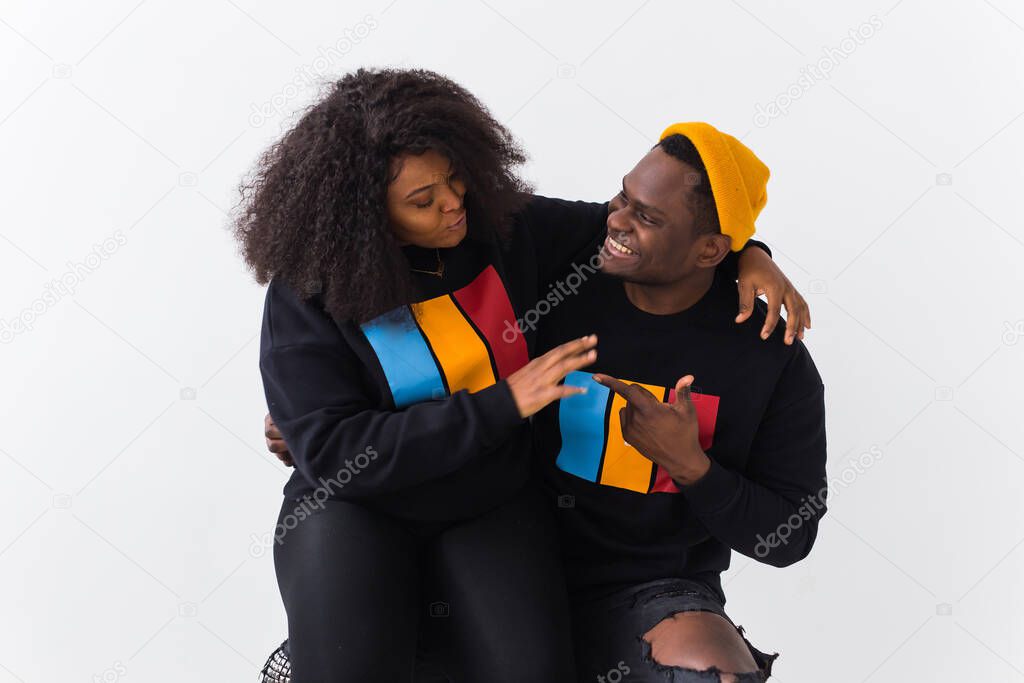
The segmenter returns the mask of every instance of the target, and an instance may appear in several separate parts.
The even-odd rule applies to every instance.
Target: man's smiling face
[[[658,285],[678,281],[693,271],[701,254],[704,241],[715,236],[698,233],[696,217],[690,195],[694,181],[700,174],[690,165],[668,154],[659,146],[651,150],[623,179],[623,190],[609,202],[607,222],[608,235],[602,249],[602,271],[609,275],[640,284]]]

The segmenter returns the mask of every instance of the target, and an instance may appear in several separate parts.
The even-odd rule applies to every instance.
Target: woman
[[[548,514],[530,480],[530,435],[526,419],[551,402],[577,391],[560,383],[565,374],[594,362],[596,338],[577,339],[531,361],[533,331],[516,323],[603,225],[604,205],[531,198],[513,169],[525,159],[511,136],[470,93],[442,76],[421,70],[360,70],[341,79],[261,160],[244,193],[236,231],[247,262],[267,289],[260,362],[270,414],[290,448],[296,469],[286,487],[277,530],[275,565],[288,619],[293,681],[399,681],[438,675],[454,681],[573,681],[564,588]],[[793,310],[805,310],[800,298],[763,252],[740,261],[745,277]],[[799,336],[804,317],[790,314],[791,335]]]

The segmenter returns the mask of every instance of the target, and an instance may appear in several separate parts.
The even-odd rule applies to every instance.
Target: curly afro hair
[[[448,158],[466,183],[465,203],[470,239],[507,239],[512,215],[528,201],[529,188],[513,171],[527,159],[509,131],[496,121],[476,97],[446,77],[426,70],[360,69],[333,83],[325,97],[305,111],[296,125],[266,151],[240,187],[241,200],[232,225],[244,258],[260,285],[279,278],[305,299],[322,292],[324,309],[336,319],[361,323],[415,299],[417,294],[406,259],[388,224],[386,201],[391,163],[396,156],[434,150]]]

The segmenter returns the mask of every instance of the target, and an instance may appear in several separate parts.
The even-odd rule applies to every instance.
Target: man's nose
[[[609,230],[622,233],[631,232],[630,224],[628,220],[626,208],[623,208],[611,211],[608,215],[606,223]]]

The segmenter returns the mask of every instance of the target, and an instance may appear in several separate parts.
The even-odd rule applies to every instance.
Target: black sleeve
[[[359,499],[406,488],[447,475],[506,441],[523,422],[505,380],[474,393],[462,390],[447,398],[413,405],[400,410],[380,410],[370,398],[360,359],[331,318],[313,302],[303,301],[282,284],[272,282],[267,294],[261,345],[260,367],[269,410],[286,441],[298,470],[315,486],[334,477],[357,455],[364,452],[373,462],[334,493],[338,498]]]
[[[528,230],[534,247],[533,253],[537,266],[539,291],[545,291],[546,285],[552,282],[575,262],[586,262],[592,255],[589,251],[596,240],[606,229],[607,203],[599,203],[567,200],[534,195],[524,210],[522,216],[525,226]]]
[[[722,262],[718,265],[717,270],[722,276],[730,282],[734,282],[738,279],[739,271],[739,258],[742,253],[748,249],[752,248],[759,248],[764,251],[771,257],[772,253],[769,247],[764,243],[753,239],[749,239],[740,251],[730,251]]]
[[[531,236],[537,266],[539,291],[545,291],[546,285],[552,282],[574,263],[584,264],[596,253],[600,236],[605,233],[608,210],[608,202],[599,203],[567,200],[534,195],[524,210],[521,217]],[[730,252],[717,268],[732,283],[738,279],[740,252]],[[764,243],[751,239],[744,246],[744,250],[753,247],[761,248],[771,257],[771,251]]]
[[[754,439],[746,469],[742,474],[726,468],[712,460],[711,469],[697,482],[680,488],[710,534],[742,554],[776,567],[788,566],[806,557],[815,541],[819,520],[825,513],[825,498],[827,493],[824,391],[820,377],[804,346],[800,344],[780,378]]]

